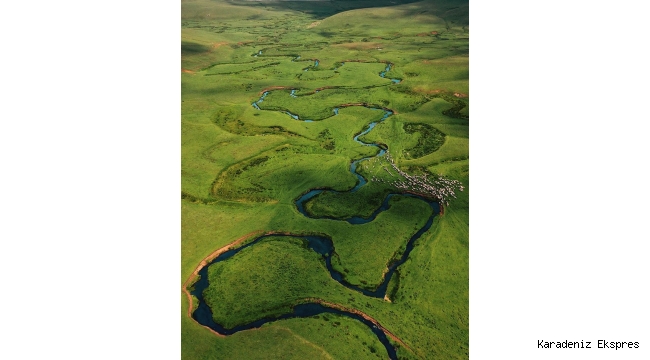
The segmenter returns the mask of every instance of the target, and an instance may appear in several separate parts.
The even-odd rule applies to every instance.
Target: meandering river
[[[374,221],[378,214],[388,209],[390,199],[397,195],[418,198],[428,203],[432,209],[432,213],[423,227],[418,230],[407,242],[406,249],[400,258],[389,265],[383,280],[375,290],[367,290],[351,284],[345,281],[343,275],[332,268],[331,257],[335,250],[331,238],[322,236],[306,236],[299,234],[269,234],[260,236],[245,245],[235,249],[231,249],[222,253],[200,269],[198,273],[199,278],[194,284],[191,293],[198,299],[198,306],[191,316],[199,323],[222,335],[230,335],[234,333],[259,327],[267,323],[287,319],[301,317],[309,317],[324,313],[330,313],[342,315],[359,321],[368,326],[385,347],[390,359],[397,359],[396,350],[390,342],[387,335],[393,335],[375,321],[361,315],[356,311],[342,307],[325,306],[326,302],[313,302],[296,305],[291,312],[275,318],[263,318],[247,324],[228,329],[214,321],[211,310],[206,304],[203,297],[204,290],[209,286],[208,275],[208,267],[213,264],[233,258],[242,250],[248,247],[254,246],[264,239],[270,236],[276,237],[280,236],[302,238],[307,241],[309,248],[322,256],[331,277],[346,287],[370,297],[384,298],[386,293],[389,282],[397,268],[405,262],[413,249],[415,241],[421,237],[432,225],[434,217],[439,213],[440,207],[438,203],[417,195],[399,193],[391,193],[386,196],[380,207],[367,218],[357,217],[352,217],[345,219],[331,219],[357,225]],[[358,164],[371,158],[383,156],[386,151],[380,144],[363,142],[358,138],[373,130],[376,125],[390,117],[394,112],[389,109],[376,107],[366,104],[342,105],[340,106],[362,106],[379,111],[385,111],[380,120],[371,123],[362,131],[354,137],[354,141],[366,146],[377,147],[377,155],[356,160],[352,162],[349,169],[358,179],[357,184],[346,192],[355,193],[369,181],[356,171]],[[305,202],[323,192],[337,192],[331,189],[313,189],[306,192],[295,201],[296,209],[306,217],[315,218],[326,218],[313,216],[306,211],[304,206]],[[252,105],[256,110],[267,111],[272,110],[261,110],[259,105],[271,91],[266,91]],[[309,122],[313,120],[302,119],[288,111],[283,111],[295,120]],[[393,65],[389,63],[379,76],[383,78]],[[314,60],[315,64],[304,70],[315,69],[319,64],[319,60]],[[340,111],[337,106],[333,111],[336,117]],[[295,98],[296,89],[292,89],[290,95]],[[394,83],[399,83],[400,79],[390,79]],[[262,56],[261,49],[254,57]],[[294,61],[301,57],[297,56]]]

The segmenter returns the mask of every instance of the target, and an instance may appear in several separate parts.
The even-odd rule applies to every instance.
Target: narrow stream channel
[[[307,303],[294,306],[291,313],[284,314],[275,318],[263,318],[247,324],[228,329],[214,321],[211,310],[204,301],[203,292],[209,286],[208,275],[208,267],[212,264],[230,259],[242,250],[248,247],[253,246],[268,237],[289,237],[305,239],[309,248],[322,256],[331,277],[344,286],[370,297],[384,298],[389,282],[397,268],[405,262],[413,249],[416,241],[431,227],[435,216],[439,213],[440,208],[438,203],[416,195],[399,193],[388,194],[378,209],[368,218],[352,217],[345,219],[336,219],[328,217],[316,217],[309,214],[304,207],[305,202],[323,192],[339,192],[331,189],[311,189],[295,200],[295,204],[298,211],[306,217],[318,219],[325,218],[347,222],[354,225],[369,223],[375,219],[378,214],[389,209],[389,200],[395,196],[406,196],[420,199],[428,203],[431,208],[432,212],[424,226],[415,233],[407,242],[406,249],[400,258],[389,265],[383,280],[375,290],[364,289],[349,283],[343,279],[343,275],[332,268],[331,257],[335,250],[331,238],[320,236],[308,236],[296,234],[284,235],[264,235],[258,237],[244,246],[226,251],[217,257],[199,271],[199,279],[193,284],[191,294],[197,298],[198,306],[191,316],[200,324],[206,326],[220,334],[229,335],[242,331],[259,327],[267,323],[285,319],[308,317],[325,313],[338,314],[361,321],[374,333],[385,347],[390,359],[397,360],[396,350],[388,339],[385,333],[370,321],[355,313],[331,308],[317,303]],[[384,156],[386,150],[377,143],[366,143],[358,139],[373,130],[377,124],[384,121],[394,113],[392,110],[359,104],[354,106],[362,106],[375,110],[383,110],[384,114],[381,119],[371,123],[362,131],[354,137],[354,141],[364,146],[372,146],[379,149],[376,155],[356,160],[351,163],[350,170],[358,179],[357,183],[352,189],[345,191],[353,193],[357,191],[369,181],[357,172],[357,167],[360,162],[376,157]],[[251,104],[255,109],[260,110],[259,104],[263,102],[269,91],[265,91],[258,100]],[[313,120],[301,120],[298,115],[293,114],[288,111],[282,111],[294,119],[309,122]],[[385,70],[379,74],[383,79],[393,64],[388,64]],[[318,66],[319,61],[315,60],[314,66],[306,67],[305,71]],[[339,106],[333,109],[334,116],[339,115]],[[290,95],[295,98],[296,89],[292,89]],[[400,79],[390,79],[395,83],[400,83]],[[261,50],[253,56],[257,57],[262,54]],[[293,61],[298,60],[301,56],[297,56]]]

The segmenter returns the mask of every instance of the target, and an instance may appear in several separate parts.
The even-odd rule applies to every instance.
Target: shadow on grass
[[[465,26],[469,24],[469,8],[467,0],[431,0],[422,2],[416,7],[405,10],[404,16],[409,17],[429,14],[443,19],[451,24]]]
[[[204,53],[210,51],[209,47],[207,47],[203,45],[197,43],[185,41],[182,41],[181,46],[181,54],[184,55],[191,55]]]
[[[393,6],[421,1],[422,0],[316,0],[260,2],[255,0],[229,0],[228,2],[235,5],[246,6],[255,6],[275,9],[284,11],[289,10],[297,11],[312,15],[317,18],[325,18],[341,12],[355,9]]]

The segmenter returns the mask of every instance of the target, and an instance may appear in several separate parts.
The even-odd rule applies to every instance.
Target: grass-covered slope
[[[378,283],[390,260],[399,255],[408,239],[426,219],[432,209],[419,199],[394,197],[390,208],[368,224],[354,226],[344,221],[306,217],[295,209],[294,200],[311,188],[332,188],[343,193],[324,192],[304,205],[314,217],[369,216],[381,203],[391,187],[372,181],[354,193],[346,193],[358,180],[348,169],[352,161],[377,154],[378,149],[353,142],[352,138],[384,113],[359,106],[341,107],[346,104],[362,104],[388,108],[396,112],[360,139],[365,142],[385,144],[401,169],[416,172],[428,172],[461,181],[466,188],[416,243],[409,257],[392,278],[386,300],[368,297],[341,285],[330,277],[319,255],[304,247],[299,240],[279,237],[263,241],[208,269],[211,283],[205,295],[215,318],[228,326],[284,312],[302,299],[313,297],[362,311],[378,321],[407,344],[398,350],[399,358],[426,359],[468,359],[469,316],[468,309],[469,72],[468,67],[469,32],[467,1],[338,1],[296,2],[198,0],[181,2],[182,149],[181,182],[182,209],[181,275],[184,282],[204,258],[217,249],[255,231],[325,234],[331,237],[336,251],[332,264],[349,282],[370,289]],[[182,358],[187,359],[321,359],[386,358],[385,349],[368,327],[356,320],[334,315],[283,320],[225,337],[218,337],[188,316],[189,299],[182,293]],[[359,172],[368,178],[381,171],[361,162]],[[284,111],[298,116],[314,122],[297,121]],[[258,109],[252,106],[268,90]],[[389,63],[392,69],[379,77]]]

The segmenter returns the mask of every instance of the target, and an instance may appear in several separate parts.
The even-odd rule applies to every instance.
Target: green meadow
[[[407,173],[439,175],[462,183],[464,187],[418,240],[405,263],[398,267],[389,284],[386,299],[370,297],[346,287],[330,277],[321,255],[308,248],[302,239],[277,236],[267,238],[208,268],[209,287],[202,293],[215,321],[228,328],[282,315],[311,297],[368,314],[407,345],[394,343],[399,359],[467,359],[469,355],[469,34],[468,1],[300,1],[182,0],[181,36],[181,198],[181,274],[184,283],[206,256],[253,231],[327,235],[333,242],[332,266],[352,285],[371,290],[381,283],[388,266],[404,253],[407,241],[425,224],[432,210],[424,200],[397,195],[390,200],[389,207],[369,223],[354,225],[340,219],[370,216],[383,202],[387,194],[399,192],[385,180],[390,178],[375,146],[366,146],[352,139],[385,114],[381,107],[395,112],[359,139],[388,149],[397,166]],[[181,291],[182,359],[386,359],[386,349],[365,324],[344,316],[328,314],[270,322],[260,327],[220,338],[188,316],[190,303]],[[311,189],[330,189],[305,202],[306,217],[296,209],[295,200]],[[357,171],[370,181],[355,192],[349,192],[358,180],[350,171],[352,161],[370,157],[358,165]],[[389,63],[392,67],[381,77]]]

